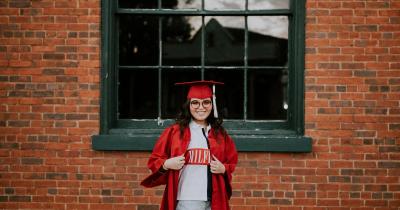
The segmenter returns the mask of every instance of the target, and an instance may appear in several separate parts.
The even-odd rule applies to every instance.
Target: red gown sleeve
[[[167,180],[167,176],[168,172],[164,172],[160,171],[160,169],[164,163],[166,159],[168,159],[170,156],[171,138],[171,134],[173,129],[174,128],[170,127],[166,129],[165,129],[163,133],[161,134],[154,147],[151,155],[148,161],[148,167],[151,171],[152,173],[141,182],[141,185],[145,187],[153,187],[161,185],[166,184]]]
[[[226,184],[227,190],[228,198],[230,198],[232,194],[232,189],[231,185],[232,181],[232,175],[236,167],[238,160],[238,155],[235,144],[229,135],[227,135],[226,138],[225,148],[226,154],[226,161],[222,164],[224,164],[226,170],[225,175]]]

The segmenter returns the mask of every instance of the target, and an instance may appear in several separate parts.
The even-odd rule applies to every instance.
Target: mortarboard
[[[201,81],[181,82],[175,83],[175,85],[183,85],[190,86],[187,96],[188,99],[195,98],[201,99],[208,98],[212,98],[213,101],[214,115],[215,118],[218,118],[218,114],[216,104],[215,89],[215,85],[221,85],[225,84],[221,82],[201,80]],[[209,87],[212,86],[212,89]]]

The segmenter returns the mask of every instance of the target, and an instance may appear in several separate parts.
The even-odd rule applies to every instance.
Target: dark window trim
[[[291,109],[288,113],[289,123],[278,121],[260,121],[226,120],[224,124],[237,145],[238,151],[294,152],[311,152],[312,146],[312,141],[310,137],[304,136],[304,70],[305,38],[305,0],[292,0],[289,18],[294,18],[294,21],[290,20],[288,24],[294,24],[294,27],[289,26],[289,51],[294,53],[289,63],[289,68],[292,74],[289,78],[289,85],[294,87],[289,88],[289,94],[292,98],[289,102],[289,107],[295,107],[295,110]],[[92,136],[92,149],[97,150],[151,151],[153,147],[154,143],[164,128],[172,123],[172,120],[117,120],[116,115],[116,106],[114,102],[118,99],[115,93],[117,83],[115,74],[116,70],[115,59],[115,48],[117,40],[115,36],[115,13],[116,9],[111,0],[102,0],[102,22],[101,27],[102,38],[101,65],[101,89],[100,112],[100,134]],[[272,10],[270,15],[283,14],[287,14],[288,10]],[[129,9],[119,9],[119,13],[129,12]],[[228,15],[233,11],[223,11]]]

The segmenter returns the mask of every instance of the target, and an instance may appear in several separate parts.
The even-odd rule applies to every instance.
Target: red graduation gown
[[[159,169],[161,168],[165,160],[171,157],[182,155],[186,150],[190,141],[190,131],[189,127],[185,128],[182,140],[180,137],[179,125],[175,124],[164,130],[155,145],[148,162],[148,166],[153,173],[142,181],[141,184],[146,187],[153,187],[166,184],[160,210],[175,210],[177,203],[177,196],[179,177],[179,170],[169,170],[162,174]],[[232,174],[236,166],[238,160],[238,156],[235,145],[229,135],[224,136],[219,133],[216,137],[214,134],[214,130],[212,128],[208,136],[211,154],[215,156],[224,164],[226,171],[224,174],[212,174],[212,187],[211,210],[229,210],[229,200],[232,194],[232,189],[231,184],[232,178]]]

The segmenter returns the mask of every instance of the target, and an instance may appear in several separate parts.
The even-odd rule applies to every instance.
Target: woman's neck
[[[207,124],[206,120],[200,120],[192,119],[195,123],[205,128],[206,128],[208,124]]]

